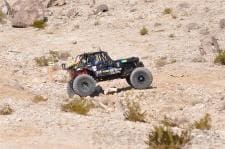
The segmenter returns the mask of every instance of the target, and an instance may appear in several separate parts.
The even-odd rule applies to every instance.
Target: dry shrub
[[[223,51],[219,53],[216,57],[214,61],[214,63],[218,64],[225,65],[225,51]]]
[[[34,59],[37,65],[40,66],[48,66],[50,62],[51,63],[56,63],[60,60],[65,60],[69,59],[67,58],[71,56],[69,52],[64,52],[54,51],[50,50],[48,55],[39,57],[37,57]]]
[[[87,115],[88,113],[93,107],[94,106],[92,102],[84,98],[80,98],[82,99],[75,99],[66,104],[63,104],[61,107],[62,111],[66,112],[70,112],[75,113],[82,115]]]
[[[32,26],[35,28],[41,29],[45,28],[46,24],[47,23],[43,20],[37,20],[35,21],[34,21]]]
[[[5,18],[5,17],[4,13],[0,10],[0,23],[3,23]]]
[[[0,115],[9,115],[13,113],[14,111],[9,105],[5,105],[1,107],[0,108]]]
[[[190,140],[190,131],[188,130],[182,130],[180,134],[175,133],[170,126],[164,127],[166,126],[157,126],[159,127],[154,127],[154,130],[148,135],[148,139],[145,143],[147,144],[149,149],[180,149],[187,144]]]
[[[210,114],[206,113],[205,116],[198,121],[195,121],[192,127],[196,129],[204,130],[208,130],[211,129],[211,118]]]
[[[48,66],[48,62],[49,62],[48,58],[45,57],[47,56],[40,56],[42,57],[37,57],[34,59],[35,61],[38,66]]]
[[[171,14],[172,14],[173,10],[170,8],[165,8],[163,12],[164,15]]]
[[[33,97],[32,101],[35,103],[43,102],[48,100],[49,99],[40,95],[37,95]]]
[[[143,27],[140,31],[140,35],[142,35],[143,36],[148,34],[148,29],[145,27]]]
[[[145,120],[146,114],[145,112],[141,112],[141,110],[140,105],[136,102],[130,102],[132,103],[128,103],[128,111],[126,111],[124,115],[126,120],[137,122],[137,121],[142,122],[146,122]]]

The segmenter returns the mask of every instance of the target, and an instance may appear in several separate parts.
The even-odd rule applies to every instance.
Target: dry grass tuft
[[[124,113],[126,114],[124,114],[126,120],[132,121],[135,122],[139,121],[140,122],[146,122],[145,120],[146,114],[145,112],[141,112],[141,110],[140,105],[136,102],[131,102],[133,103],[128,103],[128,111]]]
[[[170,8],[165,8],[163,12],[164,15],[171,14],[172,14],[173,10]]]
[[[34,21],[32,26],[35,28],[42,29],[44,29],[46,26],[46,22],[43,20],[37,20],[35,21]]]
[[[65,52],[53,51],[50,50],[48,55],[39,57],[37,57],[34,59],[37,65],[40,66],[48,66],[50,62],[51,63],[56,63],[60,60],[67,60],[69,56],[70,57],[71,56],[69,52]]]
[[[171,127],[167,126],[168,127],[161,126],[157,126],[159,127],[154,127],[154,130],[149,134],[148,139],[145,143],[147,144],[149,149],[180,149],[187,144],[190,140],[190,131],[186,130],[182,130],[180,134],[174,133],[174,132]]]
[[[219,53],[216,57],[214,61],[214,63],[218,64],[225,65],[225,51],[223,51]]]
[[[80,98],[82,99],[75,99],[66,104],[63,104],[61,107],[62,111],[67,112],[71,112],[76,113],[82,115],[87,115],[88,113],[94,105],[93,104],[93,103],[88,100],[84,98]]]
[[[145,27],[143,27],[140,31],[140,35],[142,35],[143,36],[148,34],[148,29]]]
[[[46,56],[40,56],[42,57],[37,57],[34,59],[37,65],[40,66],[48,66],[49,61],[47,57],[46,59]]]
[[[40,95],[37,95],[33,97],[32,101],[35,103],[43,102],[48,100],[49,99]]]
[[[211,118],[210,114],[206,113],[205,116],[198,121],[195,121],[192,127],[196,129],[204,130],[208,130],[211,129]]]

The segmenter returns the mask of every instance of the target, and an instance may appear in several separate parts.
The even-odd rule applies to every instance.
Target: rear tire
[[[83,75],[80,75],[74,79],[73,84],[73,89],[75,93],[82,97],[89,96],[93,95],[95,91],[96,87],[96,81],[91,76],[86,74],[81,74]]]
[[[67,93],[70,99],[71,98],[75,95],[75,93],[73,89],[73,81],[69,81],[67,85]]]
[[[139,67],[139,68],[134,69],[130,76],[130,81],[133,88],[138,89],[146,89],[150,87],[152,83],[153,79],[153,77],[150,71],[147,69],[143,67]]]

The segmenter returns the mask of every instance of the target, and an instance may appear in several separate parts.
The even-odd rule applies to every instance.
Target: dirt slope
[[[32,27],[23,29],[12,28],[9,21],[5,24],[0,24],[0,104],[9,104],[16,110],[12,115],[0,116],[0,148],[82,148],[125,148],[134,149],[147,148],[144,142],[151,128],[159,123],[165,115],[175,119],[182,124],[190,123],[202,117],[207,112],[212,116],[212,128],[208,131],[194,131],[191,143],[185,148],[224,148],[225,136],[225,100],[225,67],[216,65],[212,62],[216,54],[212,52],[214,47],[209,43],[212,36],[216,37],[221,48],[225,48],[224,36],[225,30],[220,28],[219,21],[224,18],[225,6],[224,0],[193,0],[189,1],[171,0],[164,1],[160,0],[122,0],[96,1],[96,5],[104,3],[110,7],[109,12],[94,15],[93,11],[96,6],[91,7],[91,2],[86,0],[67,0],[67,5],[47,9],[49,20],[47,27],[41,31]],[[100,48],[108,52],[114,59],[132,56],[138,56],[153,73],[154,81],[151,89],[138,91],[130,88],[124,80],[117,80],[99,83],[104,88],[117,87],[119,92],[109,95],[102,95],[91,98],[94,102],[104,104],[106,108],[98,107],[92,110],[87,117],[61,111],[61,104],[68,100],[66,92],[66,83],[59,80],[65,73],[60,70],[53,73],[53,81],[49,80],[48,67],[38,67],[35,63],[34,58],[39,56],[46,55],[50,50],[69,51],[73,56],[83,52],[95,51]],[[147,123],[135,123],[124,120],[122,104],[133,100],[138,101],[143,109],[147,114]],[[48,97],[48,101],[37,104],[31,101],[34,95],[42,95]],[[72,18],[67,18],[67,12],[73,8],[80,14]],[[149,31],[148,35],[141,36],[139,32],[144,25]],[[163,15],[164,8],[172,8],[172,14]],[[201,44],[209,46],[205,49],[206,55],[201,55]]]

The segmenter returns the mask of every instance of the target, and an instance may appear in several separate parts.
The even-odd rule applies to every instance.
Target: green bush
[[[223,51],[219,53],[216,57],[214,61],[214,63],[225,65],[225,51]]]
[[[141,36],[148,34],[148,29],[145,27],[143,27],[140,31],[140,35],[143,35]]]
[[[124,116],[125,114],[125,119],[131,121],[138,122],[136,121],[142,122],[146,122],[145,119],[146,114],[145,112],[141,112],[141,110],[140,105],[136,102],[131,102],[133,103],[128,103],[128,110],[129,111],[125,112]]]
[[[206,113],[208,114],[204,114],[206,115],[198,121],[195,121],[193,125],[193,129],[194,128],[202,130],[207,130],[211,129],[211,118],[210,114]]]
[[[177,134],[173,132],[172,128],[168,126],[167,127],[161,126],[157,126],[159,127],[154,127],[154,130],[149,134],[148,139],[145,143],[147,144],[149,149],[180,149],[186,144],[190,141],[190,131],[186,130],[182,130],[180,135]]]
[[[45,28],[46,24],[45,21],[41,20],[37,20],[35,21],[34,21],[32,26],[35,28],[41,29]]]
[[[87,114],[93,107],[94,106],[93,103],[86,99],[82,98],[80,99],[75,99],[66,104],[63,104],[61,107],[62,111],[67,112],[71,112],[76,113],[82,115],[87,115]]]

